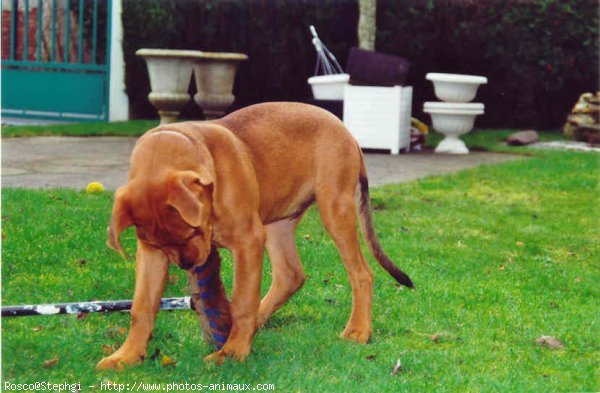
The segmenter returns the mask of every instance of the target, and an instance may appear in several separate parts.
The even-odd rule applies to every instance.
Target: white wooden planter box
[[[412,97],[412,86],[379,87],[346,85],[344,92],[344,123],[349,130],[357,140],[361,148],[384,149],[390,150],[392,154],[398,154],[401,149],[410,149],[410,132]]]

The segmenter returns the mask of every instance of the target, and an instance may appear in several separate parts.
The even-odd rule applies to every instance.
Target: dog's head
[[[212,226],[210,220],[212,205],[213,177],[205,170],[184,170],[182,171],[172,171],[165,175],[148,179],[146,175],[143,180],[134,180],[116,191],[108,233],[108,245],[125,256],[120,240],[120,235],[125,228],[134,225],[139,240],[147,245],[162,250],[170,260],[184,269],[189,269],[196,263],[205,261],[211,249]]]

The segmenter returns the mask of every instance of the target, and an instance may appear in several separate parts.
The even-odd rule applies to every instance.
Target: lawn
[[[64,124],[42,125],[2,125],[2,137],[20,137],[43,136],[139,136],[149,129],[158,126],[159,120],[131,120],[133,121],[107,123],[107,122],[74,123]]]
[[[600,390],[599,308],[600,304],[599,155],[590,153],[520,150],[531,154],[526,159],[372,190],[375,225],[385,250],[414,280],[416,290],[403,289],[370,259],[375,274],[374,333],[369,345],[357,345],[337,339],[349,315],[351,300],[346,274],[332,242],[321,225],[315,208],[310,210],[297,232],[298,246],[309,278],[303,289],[257,333],[251,357],[243,365],[231,361],[217,368],[200,360],[212,350],[204,343],[193,312],[161,312],[144,365],[119,373],[94,371],[95,363],[123,341],[130,320],[127,314],[90,314],[80,319],[74,316],[32,317],[2,320],[2,381],[25,383],[40,381],[81,383],[83,391],[97,391],[101,382],[133,383],[186,383],[219,384],[224,383],[273,384],[277,392],[430,392],[563,392]],[[88,195],[80,191],[57,190],[43,191],[4,189],[2,193],[2,304],[36,303],[131,298],[134,281],[134,259],[124,260],[105,246],[105,230],[110,212],[112,194]],[[188,293],[183,273],[173,268],[165,296],[182,296]],[[564,349],[549,349],[533,343],[542,335],[554,336],[564,344]],[[123,238],[128,255],[134,255],[134,233],[130,228]],[[231,284],[231,257],[224,251],[224,282]],[[271,278],[267,260],[262,291],[266,291]],[[175,365],[161,366],[163,353],[174,359]],[[395,376],[389,374],[399,358],[403,366]]]

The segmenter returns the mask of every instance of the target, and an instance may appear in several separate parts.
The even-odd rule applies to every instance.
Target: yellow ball
[[[98,182],[92,182],[88,184],[86,188],[86,193],[102,193],[104,190],[104,188],[102,184]]]

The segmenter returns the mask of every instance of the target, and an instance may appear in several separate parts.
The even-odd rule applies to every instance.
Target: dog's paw
[[[340,333],[340,338],[347,340],[354,341],[361,344],[364,344],[368,342],[371,336],[371,329],[360,329],[349,327],[347,326],[341,334]]]
[[[97,365],[95,370],[111,370],[122,371],[125,367],[137,365],[142,363],[144,355],[142,354],[119,353],[121,352],[119,350],[111,355],[102,359]]]
[[[230,347],[228,349],[225,345],[222,349],[212,353],[204,358],[204,361],[210,363],[214,363],[218,365],[222,364],[227,358],[231,358],[235,359],[240,362],[244,362],[248,356],[250,351],[249,350],[237,350]]]

